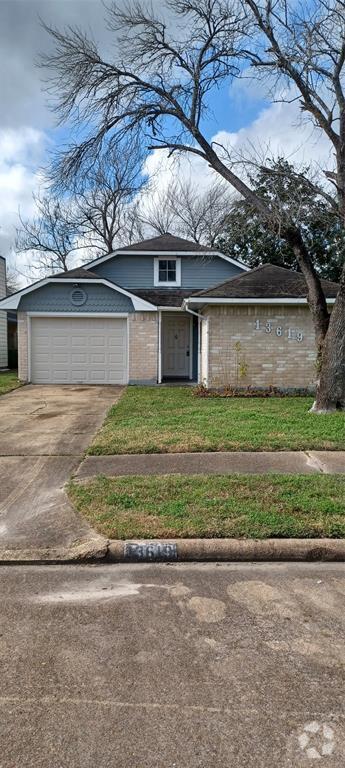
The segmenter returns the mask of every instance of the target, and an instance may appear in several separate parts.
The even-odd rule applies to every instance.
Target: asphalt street
[[[298,768],[317,764],[329,768],[345,766],[344,668],[345,656],[345,567],[341,564],[246,564],[49,566],[0,567],[0,764],[1,768],[187,768]]]

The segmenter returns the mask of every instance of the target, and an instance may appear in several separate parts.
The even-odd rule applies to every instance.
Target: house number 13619
[[[282,337],[285,336],[289,339],[293,339],[299,342],[303,341],[303,332],[298,329],[289,327],[284,329],[283,326],[274,324],[273,321],[267,320],[266,322],[259,319],[255,321],[255,331],[261,331],[268,334],[272,334],[272,333],[278,337]]]

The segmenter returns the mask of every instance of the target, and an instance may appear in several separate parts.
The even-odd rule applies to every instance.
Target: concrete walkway
[[[233,452],[157,454],[92,456],[86,457],[76,472],[75,479],[82,480],[100,474],[107,476],[142,475],[184,474],[188,475],[197,474],[269,473],[322,474],[345,473],[345,451],[312,451],[308,452],[294,451],[275,452]]]
[[[26,559],[28,552],[31,558],[38,557],[45,559],[67,557],[66,552],[77,552],[82,556],[97,552],[105,546],[104,539],[94,532],[87,523],[76,514],[64,491],[64,485],[81,460],[84,451],[90,443],[96,431],[101,425],[108,409],[120,396],[123,388],[108,386],[49,386],[29,385],[0,397],[0,561],[19,558]]]

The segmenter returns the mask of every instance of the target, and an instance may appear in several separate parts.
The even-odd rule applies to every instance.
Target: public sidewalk
[[[182,474],[187,475],[200,474],[267,473],[271,472],[289,474],[337,474],[345,473],[345,451],[299,451],[251,452],[175,453],[169,454],[139,454],[96,456],[87,456],[79,467],[75,475],[76,480],[82,480],[101,474],[108,476]]]

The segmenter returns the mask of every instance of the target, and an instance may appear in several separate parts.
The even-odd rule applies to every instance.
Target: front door
[[[191,352],[190,345],[191,323],[190,317],[176,313],[173,315],[166,315],[162,314],[162,376],[172,378],[190,378],[190,356]]]

